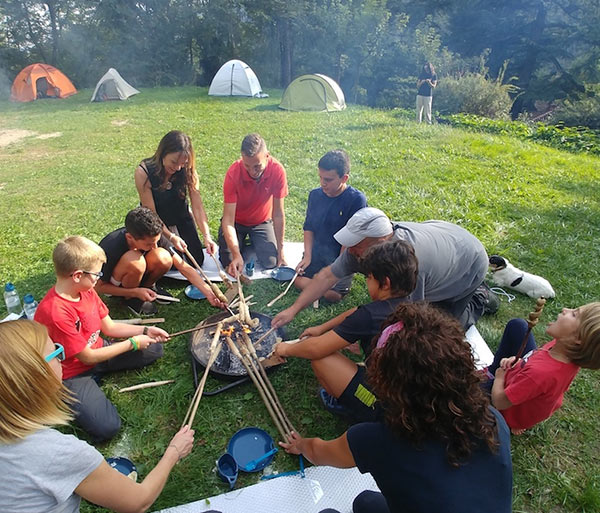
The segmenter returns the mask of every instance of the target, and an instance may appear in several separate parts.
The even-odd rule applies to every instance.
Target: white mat
[[[284,254],[288,266],[294,268],[298,265],[302,258],[304,247],[303,242],[284,242]],[[206,249],[204,249],[204,260],[202,269],[210,280],[214,282],[222,282],[219,271],[215,262],[211,256],[207,254]],[[257,263],[256,262],[254,273],[252,279],[257,279],[270,278],[273,269],[265,270]],[[171,270],[164,275],[169,278],[185,281],[187,280],[178,270]],[[246,262],[252,258],[256,261],[256,256],[253,250],[250,250],[246,256]],[[232,282],[236,280],[233,277],[229,276]],[[215,258],[219,258],[218,249]]]
[[[465,334],[467,340],[471,345],[473,354],[475,359],[476,366],[478,369],[482,369],[488,366],[493,362],[494,356],[492,352],[483,338],[475,326],[473,324]]]
[[[343,513],[351,513],[352,503],[355,497],[364,490],[379,490],[375,482],[370,474],[361,474],[357,468],[341,469],[325,466],[307,467],[305,479],[298,476],[285,476],[262,482],[210,498],[179,506],[165,509],[156,513],[199,513],[214,509],[226,513],[316,513],[326,508],[333,508]]]

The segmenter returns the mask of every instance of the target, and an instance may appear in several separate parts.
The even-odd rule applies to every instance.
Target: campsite
[[[286,201],[286,240],[301,241],[306,195],[318,184],[316,162],[329,148],[346,148],[352,159],[351,183],[368,193],[369,202],[387,212],[392,219],[422,220],[440,218],[462,223],[483,241],[489,253],[504,254],[521,267],[548,278],[558,294],[547,306],[543,316],[548,321],[563,307],[591,302],[597,295],[599,272],[593,262],[599,231],[600,164],[596,156],[551,148],[514,137],[473,132],[444,125],[415,125],[411,111],[374,109],[354,105],[338,113],[291,113],[278,108],[282,91],[268,89],[269,99],[208,97],[206,88],[182,87],[146,89],[126,102],[89,103],[91,88],[59,102],[0,103],[3,134],[17,129],[30,131],[25,137],[0,147],[0,210],[2,281],[12,280],[19,291],[41,298],[54,281],[50,254],[58,239],[68,234],[83,234],[97,242],[109,231],[122,225],[124,214],[138,203],[132,177],[136,163],[153,152],[157,140],[168,130],[176,127],[189,133],[195,144],[201,188],[213,235],[216,231],[222,206],[221,184],[226,168],[239,154],[239,140],[249,131],[259,131],[288,171],[290,194]],[[560,412],[524,436],[513,438],[514,506],[515,511],[592,511],[598,507],[598,374],[583,370],[575,381]],[[182,336],[166,344],[163,360],[142,371],[121,373],[105,379],[103,387],[121,411],[124,427],[116,439],[100,448],[106,456],[128,455],[143,476],[155,463],[182,419],[194,390],[187,337]],[[197,441],[192,455],[176,466],[153,511],[226,492],[213,468],[235,430],[245,426],[259,426],[277,435],[253,386],[246,385],[233,391],[202,399],[195,427]],[[308,362],[292,359],[271,378],[293,421],[308,435],[337,436],[346,426],[321,408]],[[215,310],[202,301],[194,302],[185,297],[182,283],[169,281],[166,286],[182,303],[159,307],[170,332],[192,327]],[[523,317],[533,308],[531,299],[519,294],[511,303],[503,302],[497,315],[482,318],[477,325],[492,349],[499,340],[504,323],[513,316]],[[347,307],[367,300],[362,278],[357,277],[359,284],[340,305],[306,310],[288,327],[288,338],[296,338],[305,326],[320,323]],[[274,280],[262,280],[249,286],[260,311],[272,315],[292,303],[298,292],[292,291],[270,310],[264,306],[283,289]],[[119,395],[123,386],[174,378],[171,385]],[[297,459],[279,452],[273,464],[278,471],[297,470]],[[106,298],[114,319],[130,316],[117,299]],[[239,477],[236,489],[256,482],[254,473]],[[81,504],[84,512],[101,511],[90,504]],[[206,388],[221,384],[211,377]],[[545,339],[540,325],[534,333]],[[46,140],[40,136],[61,132]]]
[[[600,266],[596,265],[600,235],[600,17],[597,0],[472,1],[306,0],[295,2],[237,0],[19,1],[0,4],[0,283],[5,298],[0,311],[0,512],[309,513],[600,513]]]

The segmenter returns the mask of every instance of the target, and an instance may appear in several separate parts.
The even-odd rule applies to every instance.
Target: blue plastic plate
[[[136,467],[129,459],[122,457],[110,457],[105,459],[110,466],[131,479],[135,482],[137,479],[137,471]]]
[[[193,285],[188,285],[185,289],[185,294],[188,298],[192,299],[197,300],[205,299],[206,296],[196,287]]]
[[[240,430],[233,435],[228,444],[227,452],[233,456],[240,470],[243,470],[248,463],[262,456],[274,448],[274,442],[271,436],[265,431],[256,427],[248,427]],[[271,456],[260,462],[252,472],[256,472],[261,470],[269,464],[273,459],[274,455]]]
[[[295,274],[295,271],[292,267],[282,266],[277,268],[272,271],[272,278],[278,281],[282,281],[283,282],[292,280]]]

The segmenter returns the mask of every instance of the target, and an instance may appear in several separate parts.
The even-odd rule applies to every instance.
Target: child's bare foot
[[[514,435],[521,435],[527,430],[525,429],[511,429],[511,433]]]

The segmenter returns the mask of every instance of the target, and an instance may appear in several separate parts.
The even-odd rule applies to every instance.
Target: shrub
[[[584,126],[594,129],[600,129],[600,83],[593,86],[587,85],[585,94],[576,99],[567,99],[562,102],[558,109],[554,111],[550,120],[551,124],[562,124],[569,127]]]
[[[434,94],[434,108],[442,114],[466,113],[493,118],[508,119],[512,101],[509,94],[515,87],[509,84],[502,84],[500,80],[491,80],[481,73],[467,73],[461,76],[451,77],[445,77],[440,80]]]
[[[403,77],[395,76],[388,78],[386,87],[383,90],[379,91],[375,100],[375,106],[381,108],[391,108],[398,107],[414,109],[415,105],[417,77]]]
[[[532,125],[519,121],[512,122],[501,120],[494,120],[474,115],[464,114],[455,114],[441,118],[455,126],[459,126],[470,130],[514,136],[523,139],[529,139],[550,146],[565,150],[576,152],[586,152],[600,155],[600,130],[593,130],[586,127],[569,127],[539,123]]]

